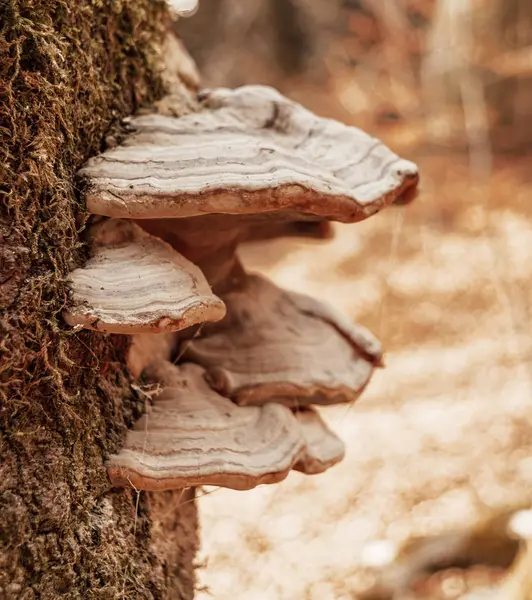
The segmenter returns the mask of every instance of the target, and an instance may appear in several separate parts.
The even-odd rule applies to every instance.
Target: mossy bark
[[[127,337],[70,331],[60,320],[67,296],[66,276],[71,268],[84,260],[86,250],[81,243],[86,216],[75,187],[74,173],[86,159],[101,150],[106,136],[122,117],[158,99],[163,93],[158,50],[169,17],[163,0],[5,0],[0,3],[0,487],[0,597],[8,599],[105,598],[192,598],[194,585],[193,562],[197,539],[196,513],[192,494],[167,493],[153,496],[111,489],[103,463],[107,454],[118,449],[131,422],[141,414],[145,402],[132,391],[124,359],[128,344]]]

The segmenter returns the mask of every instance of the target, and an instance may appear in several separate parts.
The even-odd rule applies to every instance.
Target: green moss
[[[132,395],[124,366],[127,338],[85,332],[73,333],[62,324],[61,315],[67,296],[66,275],[85,255],[80,239],[86,217],[75,188],[75,172],[87,158],[101,150],[106,134],[125,116],[160,97],[163,92],[157,52],[168,15],[163,0],[2,0],[0,7],[0,451],[0,597],[5,598],[165,598],[169,583],[160,564],[150,549],[150,522],[144,510],[138,517],[134,536],[134,497],[130,492],[111,493],[103,462],[106,453],[117,450],[128,426],[142,408]]]

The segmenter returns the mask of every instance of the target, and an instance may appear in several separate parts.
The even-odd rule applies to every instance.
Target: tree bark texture
[[[132,389],[124,358],[129,344],[128,337],[70,330],[60,317],[67,298],[67,273],[87,257],[82,241],[86,217],[75,186],[75,172],[89,156],[99,152],[121,118],[160,98],[164,92],[158,52],[169,17],[163,0],[5,0],[0,6],[0,595],[1,599],[116,599],[192,598],[194,589],[193,560],[197,543],[197,524],[193,493],[168,492],[152,495],[111,489],[104,465],[105,456],[119,449],[129,425],[144,411],[144,400]]]

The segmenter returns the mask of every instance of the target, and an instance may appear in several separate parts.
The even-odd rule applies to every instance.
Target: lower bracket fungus
[[[304,450],[305,444],[298,423],[289,409],[273,403],[260,407],[239,407],[210,388],[203,376],[203,369],[197,365],[184,363],[179,367],[168,362],[154,364],[145,371],[148,382],[161,383],[162,391],[156,396],[151,412],[143,416],[128,433],[124,448],[108,460],[108,473],[114,486],[132,486],[139,490],[163,490],[202,485],[215,485],[240,490],[250,489],[262,483],[275,483],[285,478]]]
[[[345,454],[345,445],[328,427],[324,422],[318,412],[315,409],[310,408],[300,411],[296,411],[295,415],[300,425],[306,445],[305,452],[299,460],[294,466],[295,470],[300,471],[306,474],[318,474],[323,472],[343,459]]]

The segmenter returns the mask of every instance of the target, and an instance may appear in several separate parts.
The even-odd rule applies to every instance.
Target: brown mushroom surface
[[[117,454],[110,457],[106,466],[113,486],[132,486],[140,490],[162,490],[201,485],[215,485],[240,490],[250,489],[260,484],[278,482],[285,478],[304,450],[305,444],[298,423],[289,409],[278,404],[268,404],[261,407],[239,407],[210,388],[204,378],[204,371],[200,366],[186,363],[178,366],[165,362],[151,365],[145,373],[149,382],[160,382],[163,390],[154,400],[152,411],[140,419],[128,433],[124,448]]]
[[[187,217],[209,214],[250,214],[276,212],[317,217],[345,222],[354,222],[370,216],[416,186],[418,178],[416,165],[400,158],[381,142],[360,130],[329,119],[321,118],[267,86],[244,86],[235,90],[221,89],[203,92],[200,99],[203,111],[178,118],[154,114],[129,118],[128,123],[131,133],[121,145],[89,160],[79,173],[91,183],[86,199],[89,212],[102,215],[140,219]]]
[[[93,257],[81,268],[76,269],[70,274],[71,284],[71,305],[64,314],[65,321],[72,326],[81,325],[86,328],[111,333],[154,333],[176,331],[207,321],[217,321],[225,315],[225,304],[212,291],[200,269],[161,240],[150,235],[131,222],[113,219],[96,226],[93,238]]]
[[[304,453],[294,467],[294,469],[307,474],[318,474],[323,472],[343,459],[345,455],[345,446],[342,440],[335,435],[329,428],[315,409],[309,408],[308,409],[297,411],[295,415],[301,427],[306,444],[306,448]]]
[[[138,379],[146,368],[154,362],[169,361],[171,358],[179,342],[179,335],[174,332],[166,332],[168,333],[148,334],[137,334],[132,336],[127,358],[127,365],[133,379]]]
[[[330,239],[335,236],[331,223],[325,220],[275,220],[275,213],[264,213],[257,215],[209,215],[180,219],[140,219],[135,222],[146,231],[164,240],[194,263],[199,266],[213,288],[226,282],[236,260],[235,251],[240,243],[284,237],[302,237],[318,239]]]
[[[328,220],[319,220],[317,221],[287,221],[263,223],[257,223],[250,225],[248,235],[245,240],[247,242],[261,241],[283,237],[306,238],[324,240],[330,240],[334,238],[334,231],[333,226]]]
[[[296,408],[310,404],[327,404],[354,401],[369,381],[375,366],[381,363],[381,349],[378,340],[366,329],[339,316],[334,309],[305,296],[281,289],[263,277],[243,273],[231,290],[221,295],[227,307],[227,316],[217,324],[205,324],[200,336],[188,342],[184,351],[187,360],[200,364],[206,368],[208,381],[218,392],[233,399],[240,405],[262,404],[272,400]]]

